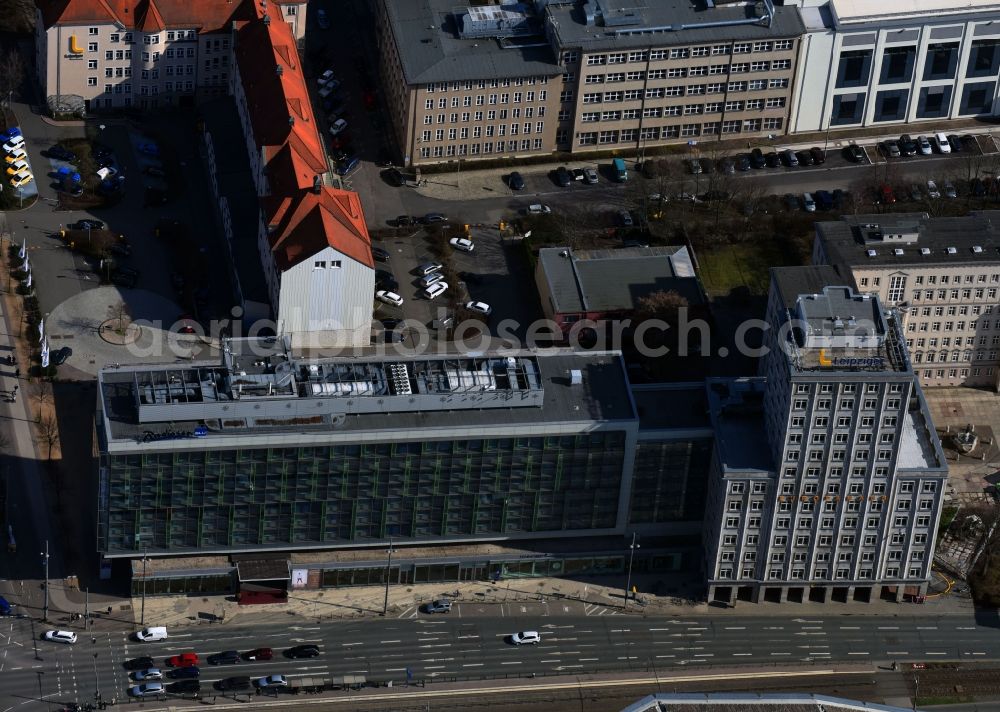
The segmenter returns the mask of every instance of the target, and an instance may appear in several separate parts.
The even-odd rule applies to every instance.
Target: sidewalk
[[[503,178],[515,169],[524,176],[549,174],[561,165],[571,170],[575,168],[595,167],[600,163],[609,164],[613,157],[608,156],[598,159],[589,158],[512,166],[423,174],[419,185],[409,188],[425,197],[448,201],[486,200],[502,196],[515,197],[519,195],[507,188]],[[797,151],[824,143],[825,134],[809,134],[798,136],[784,136],[773,142],[761,138],[752,142],[759,147],[780,152],[786,149]],[[866,147],[875,146],[885,139],[898,139],[901,133],[914,129],[895,126],[896,133],[888,133],[885,128],[873,129],[878,134],[855,137],[830,135],[829,146],[831,151],[838,150],[851,143]],[[711,141],[697,145],[696,149],[737,153],[746,152],[746,139],[719,142]],[[994,130],[1000,131],[1000,127],[975,122],[968,126],[951,125],[947,131],[961,130],[963,134],[991,135]],[[697,151],[692,154],[687,147],[678,146],[678,152],[649,155],[651,160],[666,158],[684,159],[699,155]],[[627,150],[621,154],[630,168],[635,166],[637,159]],[[522,196],[530,196],[532,192],[526,191]]]

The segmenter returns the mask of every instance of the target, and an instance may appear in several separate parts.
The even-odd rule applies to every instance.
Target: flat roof
[[[490,369],[497,368],[498,388],[483,390],[484,377],[475,372],[466,392],[441,391],[400,395],[392,385],[379,396],[354,379],[329,382],[336,392],[316,396],[310,366],[320,364],[325,368],[368,369],[374,364],[404,366],[412,373],[427,364],[434,379],[450,378],[460,362],[455,356],[400,358],[389,364],[356,358],[328,359],[318,362],[292,360],[292,382],[283,381],[269,393],[257,382],[253,371],[230,372],[224,365],[207,362],[176,367],[124,366],[99,372],[100,407],[104,425],[102,445],[112,452],[248,447],[385,440],[393,438],[392,431],[445,431],[436,437],[474,437],[485,430],[523,427],[536,432],[540,426],[572,425],[568,432],[576,432],[583,424],[621,423],[635,428],[638,421],[620,352],[576,352],[557,349],[506,355],[485,355],[463,362],[467,365],[491,363]],[[508,388],[507,358],[514,358],[534,384],[531,388]],[[264,390],[258,397],[232,397],[241,380]],[[149,374],[154,374],[158,396],[181,401],[175,404],[150,404]],[[241,414],[236,406],[249,408],[258,415]],[[306,381],[296,380],[305,368]],[[199,395],[192,392],[196,384],[201,384]],[[230,409],[220,416],[219,406]],[[341,392],[344,385],[354,390]]]
[[[724,471],[756,471],[767,474],[775,471],[766,435],[763,403],[766,379],[761,377],[746,377],[742,378],[715,378],[705,379],[710,413],[715,432],[715,441],[719,459]]]
[[[693,383],[632,385],[632,392],[640,422],[640,430],[681,429],[711,429],[711,421],[708,411],[708,401],[703,382]]]
[[[831,0],[830,5],[836,18],[841,22],[854,23],[881,23],[897,19],[903,19],[912,22],[915,17],[924,16],[936,18],[942,15],[966,15],[1000,11],[1000,3],[996,0],[929,0]]]
[[[443,0],[383,0],[407,85],[417,85],[431,83],[512,77],[557,76],[563,73],[542,29],[542,18],[532,14],[528,3],[520,6],[537,28],[537,39],[517,37],[505,43],[491,37],[460,38],[460,13],[464,14],[470,8]]]
[[[539,257],[552,297],[554,310],[559,313],[595,311],[624,311],[633,309],[641,298],[658,291],[676,291],[692,305],[702,303],[702,294],[688,250],[682,246],[631,248],[576,251],[568,247],[541,248]]]
[[[816,234],[822,245],[828,263],[858,268],[881,266],[936,267],[944,265],[1000,265],[1000,211],[978,211],[962,217],[931,217],[926,213],[900,213],[847,216],[838,221],[816,223]]]
[[[821,293],[826,287],[838,285],[851,286],[854,278],[848,275],[846,279],[842,278],[835,266],[827,265],[808,266],[772,267],[770,271],[771,275],[771,281],[778,294],[784,309],[794,309],[801,295]]]
[[[773,7],[774,14],[769,25],[760,24],[755,3],[730,3],[711,6],[703,0],[657,0],[653,2],[634,2],[630,0],[592,0],[589,8],[582,3],[549,4],[545,10],[559,49],[580,47],[584,51],[610,50],[746,40],[759,41],[780,38],[797,38],[806,30],[797,7]],[[602,25],[588,20],[588,9],[593,13],[598,8],[603,12]],[[744,20],[747,24],[732,24]]]

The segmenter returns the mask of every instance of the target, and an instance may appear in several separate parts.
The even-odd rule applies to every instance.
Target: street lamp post
[[[142,576],[143,580],[142,585],[141,610],[141,627],[144,627],[145,608],[146,590],[146,575],[147,571],[146,567],[148,559],[147,554],[148,550],[147,546],[144,546],[142,564],[143,562],[143,569]]]
[[[48,621],[49,597],[49,561],[50,557],[49,552],[49,544],[46,538],[45,545],[45,551],[41,553],[44,557],[44,590],[43,620]]]
[[[388,599],[389,592],[391,564],[392,560],[392,555],[394,551],[392,544],[392,537],[389,535],[389,547],[387,551],[387,562],[385,574],[385,587],[383,609],[381,616],[385,616],[387,613]]]
[[[632,541],[629,547],[630,551],[629,558],[625,591],[625,595],[623,609],[627,609],[629,597],[629,593],[631,588],[631,582],[632,568],[635,550],[641,546],[636,543],[637,534],[633,532],[632,537]]]

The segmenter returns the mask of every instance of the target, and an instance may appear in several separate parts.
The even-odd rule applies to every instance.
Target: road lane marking
[[[676,656],[674,655],[657,655],[656,658],[676,658]]]
[[[899,626],[880,626],[876,629],[881,630],[899,630]]]
[[[919,630],[938,630],[938,626],[917,626],[916,629]]]
[[[485,664],[483,663],[472,663],[468,664],[464,664],[461,666],[466,667],[471,667],[482,666]],[[541,662],[545,662],[547,661],[543,661]]]
[[[842,630],[860,630],[860,626],[840,626],[841,631]]]
[[[401,643],[401,640],[383,640],[379,643],[384,644],[397,643]]]
[[[851,655],[870,655],[870,653],[868,652],[849,652],[846,654]]]
[[[508,661],[506,662],[501,662],[502,665],[520,665],[524,663],[521,661]]]
[[[554,659],[550,660],[541,660],[540,662],[544,664],[545,663],[556,663],[561,662],[557,659]]]
[[[925,655],[944,655],[948,653],[944,652],[928,652],[930,651],[926,652],[925,651]]]
[[[885,654],[892,655],[909,655],[909,651],[887,651],[887,653]]]
[[[696,657],[714,657],[714,653],[697,653],[693,656]]]
[[[581,662],[593,661],[597,661],[600,659],[598,658],[578,658],[578,661]]]
[[[789,656],[792,654],[789,652],[771,652],[770,655],[775,656]]]
[[[724,630],[743,630],[747,629],[743,626],[728,626],[724,628],[726,629]]]
[[[754,654],[752,653],[732,653],[733,656],[751,656]]]

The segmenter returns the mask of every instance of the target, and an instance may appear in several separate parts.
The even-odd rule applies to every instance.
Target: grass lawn
[[[791,266],[799,264],[794,253],[780,240],[768,240],[720,246],[712,249],[704,249],[696,253],[701,269],[701,276],[706,289],[711,297],[725,296],[738,287],[746,287],[752,295],[766,295],[769,284],[769,268],[777,266]]]

